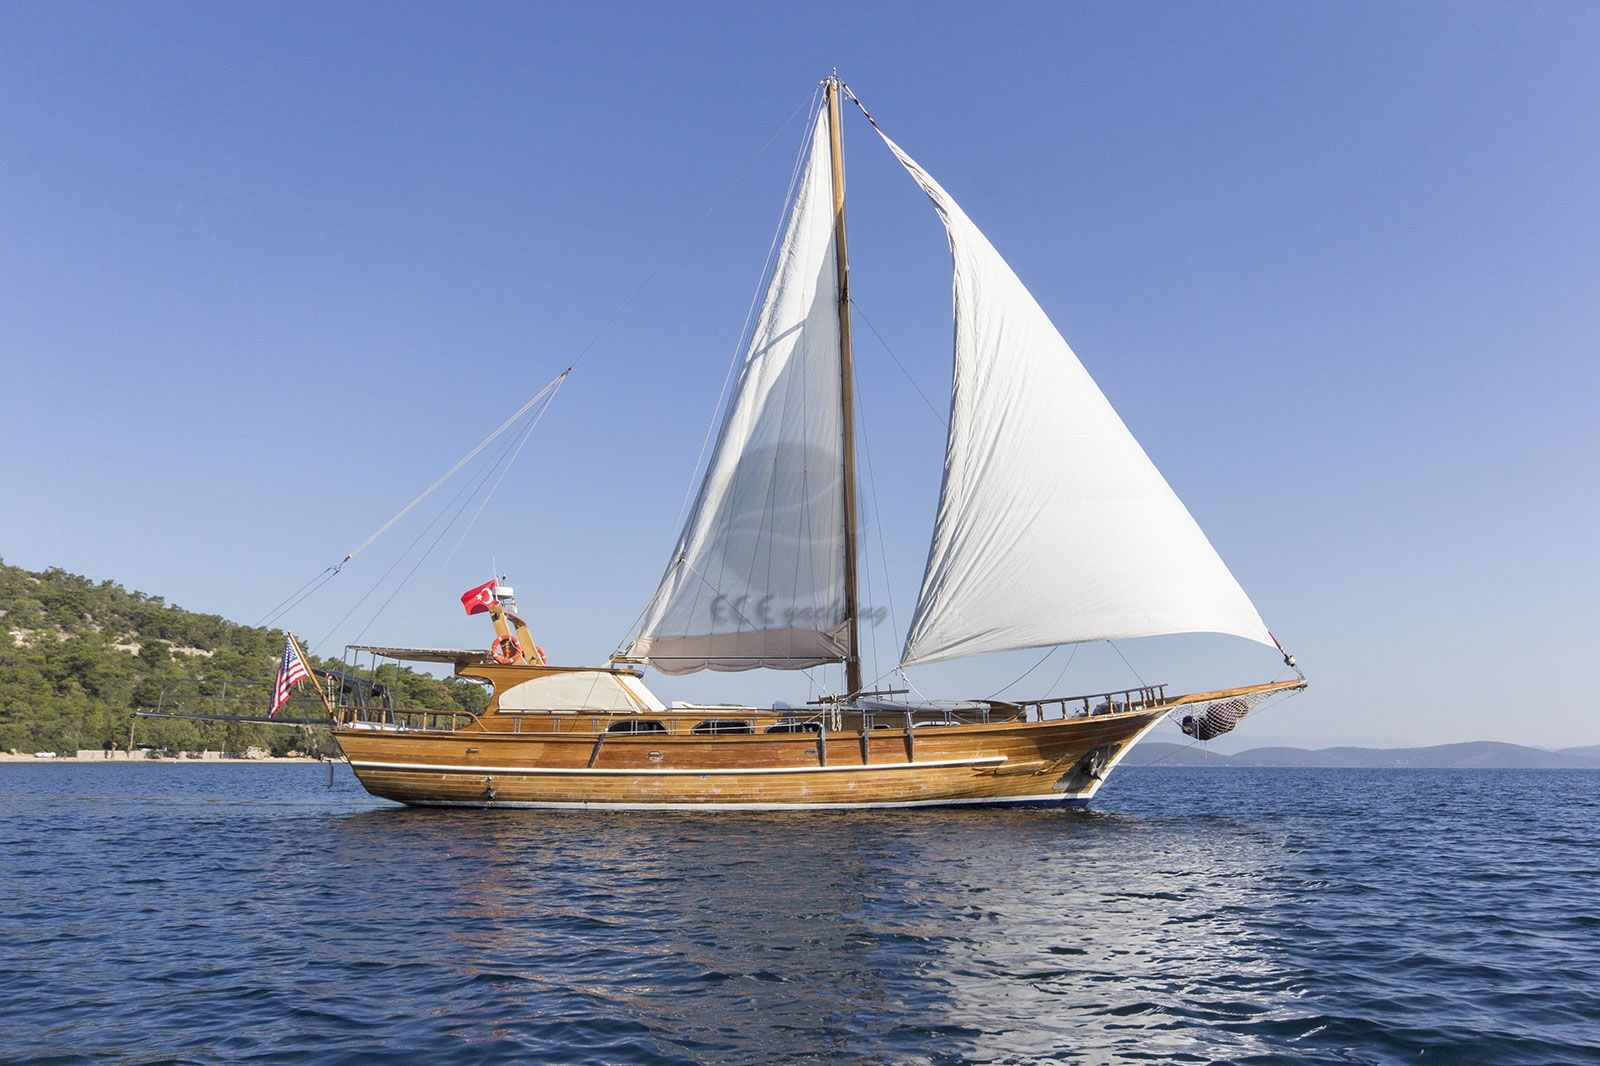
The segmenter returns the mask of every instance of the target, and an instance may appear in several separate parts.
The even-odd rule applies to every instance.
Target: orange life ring
[[[522,653],[520,642],[516,636],[508,634],[496,639],[491,646],[491,654],[495,662],[503,665],[507,665],[520,661]]]
[[[534,650],[540,665],[548,665],[548,657],[542,646],[535,644]]]

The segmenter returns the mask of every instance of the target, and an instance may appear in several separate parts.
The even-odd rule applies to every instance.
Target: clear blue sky
[[[499,563],[518,586],[541,641],[562,661],[601,659],[627,631],[666,564],[685,489],[768,242],[801,129],[787,120],[835,65],[895,138],[940,178],[1026,280],[1315,682],[1311,692],[1252,724],[1254,736],[1313,742],[1501,739],[1553,745],[1600,742],[1597,684],[1600,242],[1600,8],[1587,4],[1116,4],[562,6],[8,4],[0,13],[0,557],[26,567],[62,566],[248,622],[371,531],[586,346],[652,271],[663,269],[594,345],[472,535],[421,604],[428,564],[365,635],[371,640],[478,645],[488,634],[453,598]],[[950,363],[947,251],[932,212],[859,121],[846,132],[856,297],[925,393],[943,405]],[[872,596],[906,623],[927,547],[943,430],[860,323],[861,390],[874,466]],[[1274,676],[1275,656],[1238,640],[1201,636],[1129,642],[1121,650],[1148,680],[1210,687]],[[285,621],[330,651],[354,636],[369,613],[333,626],[420,528],[401,526]],[[748,673],[660,681],[667,697],[766,700],[806,695],[803,677]],[[1023,653],[920,671],[918,685],[942,695],[988,695],[1038,660]],[[1076,692],[1132,682],[1111,648],[1086,646],[1055,687]],[[1061,651],[1018,689],[1047,688],[1068,657]],[[901,636],[886,625],[872,634],[885,667]]]

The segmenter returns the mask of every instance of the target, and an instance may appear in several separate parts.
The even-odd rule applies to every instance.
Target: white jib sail
[[[831,165],[826,112],[819,112],[777,260],[707,473],[668,567],[628,653],[671,675],[701,670],[798,669],[841,660],[847,652],[847,630],[844,603],[843,448],[840,396],[841,367]]]
[[[954,265],[955,368],[951,416],[942,490],[926,572],[902,657],[905,665],[1021,648],[1185,632],[1220,632],[1275,645],[1259,614],[1201,530],[1033,297],[971,220],[929,174],[885,135],[889,147],[932,201],[947,231]]]

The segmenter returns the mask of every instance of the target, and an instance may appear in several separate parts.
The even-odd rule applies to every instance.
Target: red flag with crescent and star
[[[497,581],[491,580],[482,585],[472,588],[462,594],[461,599],[466,614],[471,615],[488,611],[495,601],[493,591]]]

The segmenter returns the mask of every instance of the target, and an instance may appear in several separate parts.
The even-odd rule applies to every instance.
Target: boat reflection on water
[[[437,970],[427,981],[429,1008],[459,1038],[545,1048],[550,1040],[597,1055],[757,1060],[885,1053],[955,1061],[992,1056],[1250,1054],[1266,1049],[1252,1033],[1275,1016],[1294,1028],[1294,983],[1248,916],[1270,906],[1278,845],[1265,834],[1219,819],[1133,817],[1097,811],[945,811],[896,822],[867,814],[769,815],[546,815],[382,810],[352,815],[335,832],[340,850],[395,867],[371,887],[396,898],[365,906],[370,951]]]

